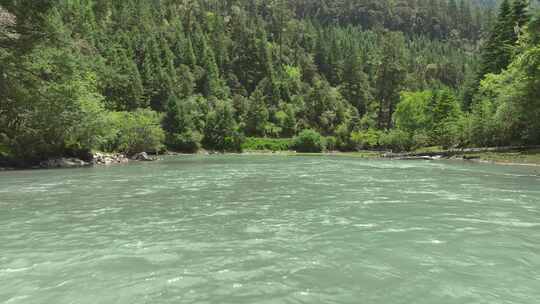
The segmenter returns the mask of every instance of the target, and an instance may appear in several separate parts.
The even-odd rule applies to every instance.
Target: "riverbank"
[[[505,147],[501,148],[479,148],[447,150],[435,149],[427,149],[406,153],[396,153],[380,151],[364,151],[348,152],[332,151],[320,153],[306,153],[289,151],[252,150],[233,154],[246,155],[298,156],[308,156],[319,157],[323,156],[338,157],[351,157],[365,159],[420,160],[450,160],[503,165],[534,166],[540,166],[540,147]],[[66,157],[52,159],[29,166],[11,165],[8,163],[0,163],[0,171],[32,169],[75,168],[124,164],[135,161],[155,161],[159,159],[157,156],[151,156],[146,153],[140,153],[130,157],[120,153],[106,153],[96,152],[91,155],[91,159],[82,160],[78,158]],[[196,155],[205,155],[220,154],[220,153],[208,151],[199,151]],[[165,154],[169,156],[180,155],[194,155],[170,152]]]
[[[536,166],[540,166],[540,150],[533,150],[534,151],[498,152],[487,152],[469,153],[465,155],[470,158],[468,159],[473,161],[490,163],[502,165],[519,165]]]
[[[487,163],[503,165],[517,165],[540,166],[540,147],[536,146],[527,147],[523,146],[517,147],[502,147],[480,148],[455,149],[445,150],[429,148],[409,153],[387,153],[382,156],[386,158],[404,160],[433,160],[444,159],[466,161],[482,163]]]
[[[94,152],[82,157],[71,157],[67,156],[63,157],[53,158],[38,162],[24,162],[5,159],[0,159],[0,171],[22,170],[35,169],[61,169],[80,168],[98,166],[105,166],[122,164],[126,164],[133,161],[154,161],[158,160],[157,156],[153,156],[149,155],[145,152],[135,154],[130,157],[121,153],[112,153]]]
[[[504,147],[502,148],[477,148],[449,150],[435,149],[428,149],[405,153],[396,153],[380,151],[337,152],[309,153],[305,153],[290,151],[247,151],[243,154],[252,155],[274,155],[297,156],[323,156],[350,157],[370,159],[416,160],[450,160],[507,165],[540,166],[540,147]]]

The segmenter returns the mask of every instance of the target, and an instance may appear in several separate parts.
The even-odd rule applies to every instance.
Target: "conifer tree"
[[[251,136],[262,137],[266,136],[266,130],[268,123],[269,117],[269,113],[268,108],[265,102],[264,94],[261,89],[256,89],[249,99],[249,105],[248,110],[246,114],[246,133]]]
[[[516,27],[517,27],[515,31],[527,24],[529,22],[530,18],[528,10],[530,5],[529,0],[514,0],[512,6],[512,20],[515,26]]]
[[[220,151],[240,151],[243,138],[242,137],[238,130],[238,126],[234,118],[234,109],[229,101],[218,100],[214,108],[208,113],[205,126],[203,144],[205,148]]]
[[[201,59],[201,65],[204,70],[204,74],[201,80],[201,85],[200,89],[203,95],[207,97],[225,97],[225,94],[221,79],[220,80],[219,70],[215,60],[215,56],[213,51],[207,44],[206,40],[203,40],[203,51]]]
[[[376,77],[376,98],[379,102],[378,125],[379,129],[390,129],[392,126],[392,117],[395,106],[399,100],[399,93],[404,83],[407,72],[405,68],[405,42],[402,33],[388,32],[383,35],[382,57],[378,67],[378,71]]]
[[[496,23],[490,34],[489,38],[483,48],[482,54],[481,71],[480,70],[481,76],[491,73],[498,73],[502,70],[507,67],[510,62],[513,47],[516,41],[515,27],[512,8],[509,0],[503,0],[500,7]]]
[[[359,114],[363,116],[366,112],[367,104],[372,100],[371,87],[367,75],[363,70],[363,66],[357,55],[350,55],[347,60],[345,66],[343,78],[343,82],[341,86],[340,91],[345,99],[354,106],[358,110]]]

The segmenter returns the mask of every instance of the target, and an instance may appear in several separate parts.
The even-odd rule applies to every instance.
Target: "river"
[[[344,157],[230,156],[179,156],[152,163],[142,163],[85,169],[0,172],[0,303],[122,303],[378,303],[457,303],[538,303],[540,299],[540,177],[538,168],[503,166],[446,161],[406,161],[366,160]]]

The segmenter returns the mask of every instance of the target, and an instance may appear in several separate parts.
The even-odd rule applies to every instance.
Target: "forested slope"
[[[538,107],[534,108],[538,60],[534,21],[527,31],[530,14],[525,0],[504,1],[500,13],[485,1],[425,0],[343,0],[337,1],[309,0],[154,0],[93,0],[17,1],[1,0],[2,20],[0,24],[0,99],[0,152],[15,158],[34,160],[95,149],[131,153],[164,149],[163,145],[172,150],[194,152],[202,147],[215,150],[239,150],[244,137],[288,138],[310,128],[326,137],[335,149],[388,148],[397,150],[429,145],[488,145],[514,142],[531,143],[539,142],[531,121],[537,118]],[[520,85],[513,91],[502,86],[509,83]],[[513,125],[496,126],[497,122],[509,123]]]

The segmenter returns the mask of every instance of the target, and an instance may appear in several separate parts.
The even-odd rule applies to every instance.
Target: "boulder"
[[[152,161],[156,160],[155,158],[151,157],[145,152],[141,152],[141,153],[136,154],[130,159],[137,161]]]
[[[97,152],[93,154],[92,163],[95,165],[104,165],[117,164],[126,163],[130,160],[123,154],[109,154]]]

